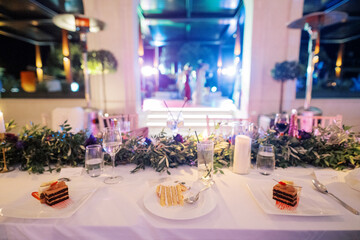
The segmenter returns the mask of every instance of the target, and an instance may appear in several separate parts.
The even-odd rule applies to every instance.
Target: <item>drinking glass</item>
[[[93,144],[95,145],[90,145],[86,147],[85,156],[85,167],[86,171],[91,177],[95,177],[100,176],[103,170],[103,154],[101,145],[97,144]]]
[[[108,184],[114,184],[120,182],[123,178],[120,176],[115,176],[115,157],[116,153],[120,150],[121,142],[122,144],[122,139],[121,132],[119,128],[105,128],[105,130],[103,136],[103,149],[111,156],[112,164],[112,176],[105,179],[104,182]]]
[[[183,126],[184,124],[184,120],[182,112],[173,112],[175,113],[168,112],[167,125],[168,129],[169,127],[171,131],[172,129],[173,134],[177,134],[179,130],[179,128]]]
[[[274,146],[270,144],[261,144],[259,147],[259,148],[256,161],[256,165],[258,172],[264,175],[269,175],[274,171],[275,167],[275,153]]]
[[[198,178],[208,184],[212,182],[213,163],[214,147],[214,142],[210,141],[202,141],[197,143],[197,153],[198,173]]]
[[[275,119],[275,126],[276,130],[281,134],[279,135],[284,135],[284,133],[288,130],[289,126],[289,115],[287,114],[281,113],[277,113]]]

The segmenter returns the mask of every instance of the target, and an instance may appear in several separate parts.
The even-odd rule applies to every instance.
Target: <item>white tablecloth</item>
[[[0,239],[130,239],[296,239],[360,239],[360,217],[349,212],[329,196],[323,196],[327,201],[335,206],[340,212],[339,216],[315,217],[291,216],[268,215],[257,204],[247,188],[247,183],[256,179],[267,179],[272,182],[272,176],[262,176],[253,169],[249,175],[237,175],[226,169],[224,175],[219,174],[215,176],[214,191],[217,197],[217,206],[213,211],[206,215],[196,219],[186,220],[169,220],[154,215],[145,208],[143,202],[144,193],[164,179],[179,178],[189,181],[197,179],[196,167],[181,167],[177,169],[171,169],[171,176],[164,173],[160,174],[151,169],[142,170],[134,174],[129,174],[135,165],[117,166],[118,173],[124,177],[124,181],[114,185],[107,185],[102,183],[104,176],[96,178],[91,178],[85,174],[78,177],[73,177],[71,181],[81,181],[101,186],[82,207],[70,217],[65,219],[27,219],[4,217],[0,217]],[[60,173],[30,174],[18,170],[0,175],[0,208],[22,196],[36,190],[40,183],[57,177]],[[343,182],[344,173],[328,169],[317,172],[319,178],[327,184],[329,190],[360,211],[360,192],[352,189]],[[310,181],[313,169],[305,168],[290,168],[286,169],[277,169],[275,173]],[[314,194],[320,194],[314,190]]]

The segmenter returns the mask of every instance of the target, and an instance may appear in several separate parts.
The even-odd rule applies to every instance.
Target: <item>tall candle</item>
[[[251,159],[251,138],[247,136],[243,135],[237,135],[235,139],[234,161],[233,168],[233,172],[240,174],[248,174],[250,169]]]
[[[4,119],[3,114],[0,110],[0,133],[5,133],[6,132],[5,127]]]

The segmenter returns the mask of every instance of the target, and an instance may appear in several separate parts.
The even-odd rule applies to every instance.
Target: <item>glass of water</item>
[[[85,167],[86,171],[91,177],[95,177],[100,176],[103,170],[103,157],[102,146],[98,144],[94,144],[96,145],[90,145],[86,147],[85,156]]]
[[[273,145],[269,144],[261,144],[259,147],[259,148],[256,161],[256,165],[258,172],[264,175],[269,175],[274,171],[275,167],[275,150]]]
[[[197,143],[197,153],[198,173],[198,178],[207,184],[211,184],[213,175],[213,166],[214,146],[214,142],[210,141],[202,141]]]

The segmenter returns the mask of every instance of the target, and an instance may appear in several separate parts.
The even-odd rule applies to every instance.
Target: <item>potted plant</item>
[[[283,112],[282,106],[283,102],[283,94],[284,82],[289,80],[293,80],[303,76],[304,72],[304,67],[296,61],[285,61],[280,63],[276,63],[274,68],[271,70],[271,74],[274,80],[279,81],[280,81],[281,85],[279,113]]]
[[[110,51],[104,50],[99,50],[95,51],[92,51],[88,53],[88,63],[89,73],[92,75],[96,75],[101,74],[102,78],[103,89],[104,105],[105,110],[104,108],[105,114],[107,111],[106,99],[105,78],[105,74],[112,73],[116,72],[117,68],[117,61],[115,57]]]

